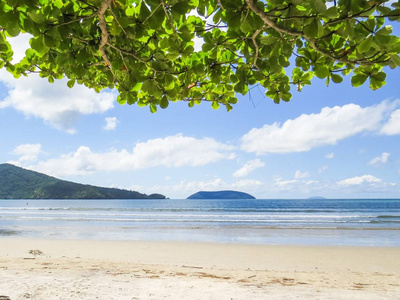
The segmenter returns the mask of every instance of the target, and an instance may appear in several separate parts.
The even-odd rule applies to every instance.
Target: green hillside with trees
[[[165,199],[165,196],[158,194],[147,195],[134,191],[112,188],[100,187],[75,183],[58,179],[47,175],[25,169],[9,164],[0,164],[0,199]]]

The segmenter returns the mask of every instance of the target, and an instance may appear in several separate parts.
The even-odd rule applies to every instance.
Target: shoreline
[[[12,299],[106,299],[280,299],[293,299],[297,297],[311,299],[393,299],[400,295],[400,247],[319,246],[233,244],[198,242],[130,241],[88,240],[59,240],[7,237],[0,237],[0,275],[3,279],[0,283],[0,295],[8,296]]]

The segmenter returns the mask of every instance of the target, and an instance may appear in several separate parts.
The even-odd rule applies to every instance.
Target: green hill
[[[235,191],[200,191],[188,197],[187,199],[256,199],[255,197],[249,194],[241,192]]]
[[[75,183],[58,179],[47,175],[25,169],[9,164],[0,164],[0,199],[165,199],[165,195],[155,194],[148,195],[133,191],[111,188],[100,187]]]

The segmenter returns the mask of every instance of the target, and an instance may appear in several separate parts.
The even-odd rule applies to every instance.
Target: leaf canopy
[[[229,111],[237,101],[236,93],[243,94],[249,93],[249,86],[258,85],[265,87],[265,95],[277,103],[290,100],[293,85],[300,92],[305,85],[310,85],[314,76],[330,82],[341,83],[345,75],[352,74],[352,84],[356,87],[368,82],[373,91],[385,85],[384,67],[396,68],[400,66],[400,38],[392,33],[391,24],[396,24],[400,19],[400,1],[389,4],[383,0],[271,0],[267,1],[253,0],[12,0],[0,0],[0,68],[5,68],[16,77],[36,73],[52,82],[67,76],[69,88],[78,83],[99,91],[106,88],[115,88],[119,91],[118,101],[122,104],[136,104],[150,107],[151,112],[157,112],[157,107],[166,108],[170,101],[187,101],[190,107],[208,100],[214,110],[224,105]],[[9,39],[21,33],[31,33],[30,46],[20,63],[12,63],[13,54]]]

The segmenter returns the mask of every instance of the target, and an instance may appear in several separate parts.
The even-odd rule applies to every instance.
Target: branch
[[[168,20],[169,21],[174,33],[175,38],[178,45],[180,46],[180,43],[176,28],[175,27],[174,22],[171,18],[168,12],[166,5],[164,1],[161,1],[161,4],[163,8],[165,14]]]
[[[245,0],[245,1],[250,9],[261,18],[266,25],[272,28],[281,33],[285,33],[289,35],[295,36],[304,37],[304,34],[301,32],[286,29],[280,26],[273,22],[265,12],[257,7],[255,1],[256,0]]]
[[[374,62],[362,60],[350,60],[340,57],[338,57],[327,51],[318,47],[316,40],[307,36],[302,32],[288,29],[284,28],[273,22],[264,10],[259,9],[256,5],[256,0],[244,0],[250,9],[262,19],[265,24],[271,28],[275,29],[277,32],[286,34],[291,36],[300,37],[308,41],[312,48],[317,52],[335,61],[348,64],[372,65]]]
[[[109,34],[107,30],[107,26],[105,18],[105,13],[109,7],[111,2],[111,0],[104,0],[101,4],[99,9],[97,13],[98,14],[99,22],[99,26],[101,30],[101,40],[99,46],[99,51],[103,59],[109,67],[115,79],[115,75],[112,69],[111,64],[104,49],[104,46],[108,44],[108,42]]]
[[[259,48],[257,43],[256,40],[257,37],[264,28],[261,28],[259,29],[253,34],[252,39],[253,43],[255,47],[255,53],[253,65],[258,68],[257,63],[259,51]]]
[[[217,1],[219,5],[222,10],[226,10],[225,9],[221,1],[222,0],[217,0]]]

